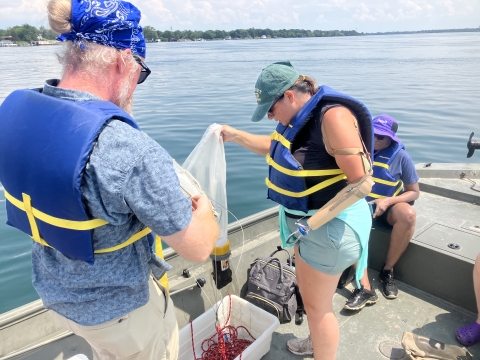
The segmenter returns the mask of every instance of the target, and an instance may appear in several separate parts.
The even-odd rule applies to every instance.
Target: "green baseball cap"
[[[288,60],[273,63],[264,68],[259,76],[255,85],[255,94],[257,102],[257,107],[251,119],[253,122],[257,122],[264,118],[272,105],[275,99],[279,97],[295,83],[300,75],[294,68]]]

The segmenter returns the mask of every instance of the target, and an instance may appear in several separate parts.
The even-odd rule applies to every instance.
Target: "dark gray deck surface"
[[[340,341],[337,358],[339,360],[349,360],[353,359],[366,360],[400,359],[397,355],[402,352],[401,341],[403,332],[407,331],[430,337],[445,343],[461,346],[455,339],[455,332],[457,328],[475,320],[477,315],[438,299],[403,283],[399,283],[399,295],[397,299],[391,300],[384,298],[380,291],[381,285],[377,279],[378,273],[371,271],[369,275],[371,281],[377,288],[378,300],[375,305],[368,306],[358,312],[343,310],[343,306],[353,288],[350,284],[346,289],[338,290],[333,299],[335,312],[340,325]],[[313,357],[306,357],[298,356],[288,352],[285,342],[294,337],[304,337],[308,335],[308,326],[306,320],[301,326],[297,326],[293,323],[281,325],[274,334],[270,352],[261,360],[302,359],[313,359]],[[379,350],[379,344],[385,341],[393,341],[397,346],[392,349],[388,357],[381,354]],[[480,344],[468,348],[475,358],[480,355]]]

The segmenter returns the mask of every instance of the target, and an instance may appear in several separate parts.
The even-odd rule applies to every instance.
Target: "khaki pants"
[[[61,326],[86,339],[93,349],[94,360],[118,360],[122,359],[135,360],[177,360],[179,348],[178,330],[173,303],[169,297],[167,309],[165,314],[165,294],[151,277],[149,281],[150,298],[147,304],[119,318],[94,326],[82,326],[54,312],[55,319]]]

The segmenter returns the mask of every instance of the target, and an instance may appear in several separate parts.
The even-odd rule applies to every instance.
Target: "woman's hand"
[[[222,125],[221,134],[222,137],[224,142],[233,142],[237,135],[236,136],[237,129],[234,128],[228,125]]]
[[[259,155],[264,156],[268,154],[271,142],[270,136],[252,134],[232,127],[228,125],[222,125],[221,134],[224,142],[233,142]]]

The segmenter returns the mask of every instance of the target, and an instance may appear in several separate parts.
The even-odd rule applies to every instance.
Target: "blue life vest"
[[[309,116],[320,101],[328,101],[339,103],[349,108],[355,115],[359,125],[361,135],[369,153],[372,153],[373,145],[373,134],[372,119],[370,113],[364,104],[350,96],[341,93],[327,86],[323,86],[308,101],[286,127],[279,123],[275,131],[271,136],[272,141],[269,155],[267,155],[267,162],[269,166],[269,175],[266,181],[268,189],[268,198],[292,210],[298,210],[306,213],[310,210],[308,206],[308,196],[346,178],[342,171],[337,166],[333,169],[323,170],[303,170],[301,166],[292,155],[291,146],[296,136],[308,121],[315,118]],[[307,189],[304,178],[308,176],[321,177],[321,181],[316,185]]]
[[[366,198],[367,201],[371,201],[379,198],[390,197],[395,197],[403,192],[404,185],[401,180],[397,180],[390,174],[389,169],[390,166],[396,156],[405,147],[402,143],[392,142],[392,144],[387,148],[378,152],[374,157],[373,168],[373,180],[375,183],[370,194]]]
[[[113,118],[120,120],[139,130],[137,123],[125,112],[111,102],[99,101],[74,102],[45,95],[36,90],[18,90],[9,95],[0,106],[0,180],[5,190],[8,224],[31,236],[37,243],[54,248],[66,256],[93,264],[94,254],[115,251],[149,235],[149,242],[154,243],[150,228],[144,229],[116,247],[107,249],[93,249],[92,229],[107,224],[104,220],[91,218],[87,213],[83,203],[80,188],[84,170],[94,145],[106,121]]]

